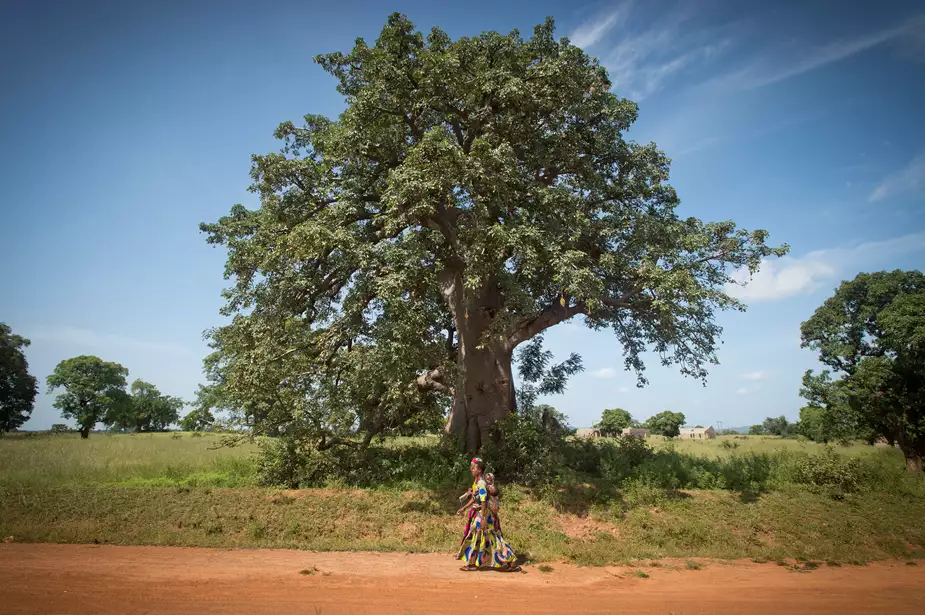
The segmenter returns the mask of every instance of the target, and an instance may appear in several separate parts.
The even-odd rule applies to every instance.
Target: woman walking
[[[503,538],[497,520],[497,512],[490,500],[489,487],[485,478],[485,463],[481,458],[474,458],[469,466],[473,477],[473,484],[468,494],[468,502],[457,512],[466,514],[467,519],[465,531],[457,558],[464,562],[463,571],[474,571],[484,568],[503,571],[518,571],[516,554]]]

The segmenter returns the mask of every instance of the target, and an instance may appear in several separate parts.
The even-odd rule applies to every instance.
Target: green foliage
[[[615,409],[605,409],[602,414],[601,419],[594,427],[599,429],[603,436],[610,437],[620,435],[624,429],[630,427],[633,423],[632,415],[628,411],[619,408]]]
[[[760,426],[751,426],[749,433],[752,435],[769,435],[785,437],[795,434],[795,425],[790,423],[784,415],[777,417],[767,417]]]
[[[55,434],[59,434],[68,433],[72,430],[65,424],[53,424],[50,429],[50,433]]]
[[[32,343],[27,339],[13,333],[10,327],[0,321],[0,435],[18,428],[28,420],[31,414],[38,389],[35,377],[29,374],[24,349]]]
[[[864,480],[861,461],[856,458],[847,458],[837,453],[831,448],[827,448],[822,454],[801,456],[794,466],[793,473],[793,482],[818,487],[835,487],[846,492],[855,492],[859,490]]]
[[[637,117],[637,105],[613,93],[605,68],[566,40],[555,40],[552,20],[535,28],[532,38],[493,32],[453,40],[438,28],[422,35],[405,16],[394,14],[374,43],[359,38],[351,52],[321,55],[315,60],[336,79],[347,106],[337,119],[308,114],[301,128],[285,121],[275,133],[283,143],[281,152],[254,156],[252,175],[261,206],[254,212],[238,205],[219,221],[201,226],[211,244],[228,248],[226,276],[232,280],[224,312],[233,322],[212,332],[214,373],[241,422],[262,433],[297,435],[319,450],[353,438],[395,433],[419,416],[450,416],[449,428],[477,450],[495,422],[514,411],[511,361],[515,348],[549,328],[580,314],[592,329],[613,328],[630,367],[643,379],[643,353],[650,348],[685,374],[704,379],[718,343],[714,312],[744,306],[725,292],[734,268],[756,270],[762,259],[787,252],[766,244],[767,232],[739,230],[732,222],[707,223],[675,214],[679,198],[668,183],[669,159],[653,144],[639,145],[623,137]]]
[[[509,415],[497,424],[494,438],[490,439],[484,447],[482,456],[490,461],[495,472],[506,480],[528,485],[535,485],[551,482],[559,473],[566,445],[565,434],[547,429],[536,416],[529,413],[518,412]]]
[[[123,403],[114,405],[103,419],[106,424],[111,425],[118,429],[134,430],[139,432],[156,431],[164,431],[169,425],[178,421],[180,409],[184,404],[180,398],[163,395],[154,385],[138,379],[131,384],[131,396]]]
[[[878,435],[898,444],[905,454],[909,471],[922,472],[925,453],[925,316],[925,276],[920,271],[897,271],[858,275],[854,280],[843,282],[837,290],[801,327],[803,345],[819,352],[821,361],[839,377],[833,380],[827,370],[816,376],[807,371],[801,393],[813,405],[825,408],[822,417],[828,430],[842,434],[853,431],[868,434],[864,437],[871,441]]]
[[[205,431],[211,429],[215,422],[215,418],[207,407],[196,407],[184,416],[179,423],[180,427],[185,431],[190,431],[194,432]]]
[[[103,421],[109,413],[123,410],[130,401],[125,390],[128,370],[117,363],[105,362],[97,357],[84,355],[61,361],[47,378],[48,392],[52,393],[58,388],[65,390],[55,398],[54,406],[60,410],[63,418],[74,419],[78,424],[82,438],[87,438],[91,429],[99,422]]]
[[[666,410],[649,418],[644,425],[654,434],[658,435],[662,435],[668,438],[672,438],[677,437],[680,433],[680,427],[685,423],[685,415],[682,413],[678,413]]]
[[[318,451],[296,440],[283,437],[262,439],[257,457],[257,479],[259,484],[292,488],[324,486],[334,484],[362,487],[400,486],[442,488],[455,488],[467,481],[468,463],[466,457],[446,444],[435,446],[431,443],[414,443],[402,446],[387,447],[375,446],[367,448],[356,446],[345,446]]]

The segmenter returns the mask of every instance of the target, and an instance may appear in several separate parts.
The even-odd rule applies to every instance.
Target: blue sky
[[[129,367],[131,379],[144,378],[170,394],[190,398],[201,379],[202,331],[219,323],[224,252],[206,246],[197,223],[216,220],[235,203],[256,204],[247,189],[250,154],[277,150],[271,134],[278,123],[312,112],[334,116],[343,108],[332,79],[310,61],[316,53],[349,49],[357,35],[374,39],[390,11],[405,11],[422,30],[437,24],[454,36],[517,28],[526,33],[549,14],[556,17],[559,30],[604,62],[619,93],[640,102],[640,119],[629,136],[639,141],[654,140],[674,159],[672,181],[682,200],[680,213],[771,230],[773,241],[790,243],[791,256],[768,264],[739,295],[750,304],[748,312],[721,315],[725,341],[706,388],[650,361],[647,388],[638,389],[612,336],[568,323],[548,332],[546,345],[563,359],[571,350],[583,355],[587,372],[573,379],[566,394],[549,399],[579,426],[590,425],[606,407],[624,407],[641,419],[666,408],[685,413],[690,423],[748,425],[772,415],[798,416],[800,374],[817,363],[813,354],[799,348],[799,326],[842,280],[862,271],[925,266],[925,8],[918,1],[818,2],[681,2],[470,2],[447,5],[425,2],[265,2],[107,2],[57,3],[37,1],[4,2],[0,11],[0,173],[2,218],[0,319],[34,342],[27,352],[32,372],[43,381],[60,359],[90,353]],[[43,388],[28,428],[44,428],[60,420]]]

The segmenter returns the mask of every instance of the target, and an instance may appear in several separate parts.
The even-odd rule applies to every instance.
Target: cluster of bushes
[[[736,453],[722,458],[708,458],[679,452],[672,445],[654,451],[644,440],[630,436],[607,440],[588,441],[568,438],[522,416],[513,414],[500,425],[505,437],[491,440],[483,454],[490,467],[504,483],[536,487],[591,484],[611,490],[625,489],[629,486],[668,490],[728,490],[751,493],[797,487],[828,491],[834,495],[869,490],[900,489],[904,476],[895,459],[884,456],[849,458],[830,448],[819,454],[790,451]],[[362,487],[400,486],[432,489],[457,488],[468,481],[468,458],[450,444],[417,443],[400,446],[374,446],[366,449],[343,447],[321,452],[303,449],[283,437],[265,440],[258,462],[258,477],[263,484],[292,487],[314,487],[335,484]]]

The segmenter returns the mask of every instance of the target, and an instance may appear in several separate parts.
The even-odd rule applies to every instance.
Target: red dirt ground
[[[694,614],[737,613],[763,615],[913,613],[925,608],[925,565],[912,567],[900,562],[879,563],[864,567],[823,568],[801,573],[771,564],[703,562],[703,570],[649,568],[650,579],[637,578],[624,568],[583,568],[557,563],[549,574],[527,566],[527,574],[463,573],[450,555],[418,555],[375,553],[319,553],[279,550],[235,550],[35,544],[0,544],[0,613],[31,615],[191,615],[234,614],[379,615],[433,615],[484,612],[538,614]]]

